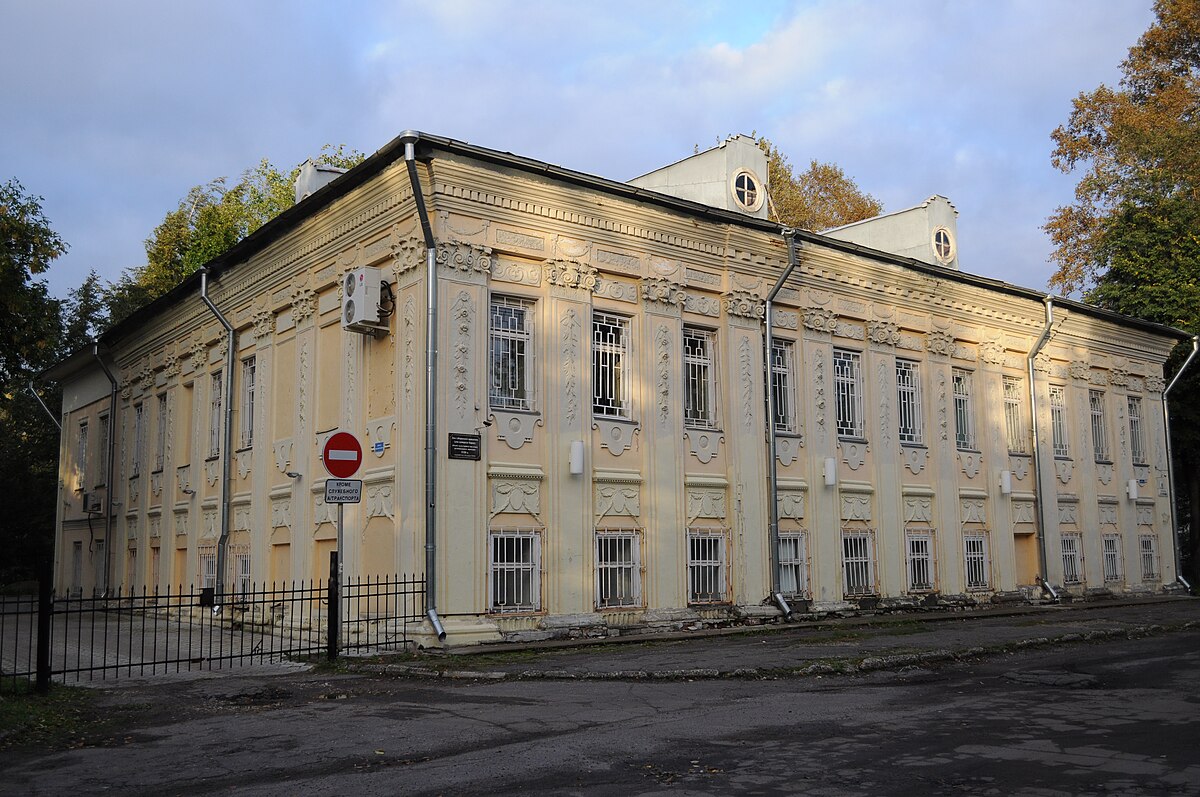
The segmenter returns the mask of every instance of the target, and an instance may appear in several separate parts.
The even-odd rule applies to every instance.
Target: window
[[[1067,585],[1079,585],[1083,580],[1081,547],[1079,535],[1067,534],[1062,536],[1061,543],[1063,570],[1063,582]]]
[[[907,575],[908,587],[909,592],[921,592],[933,590],[935,582],[934,547],[933,534],[931,530],[915,530],[906,532]]]
[[[954,242],[950,231],[942,226],[934,230],[932,242],[935,256],[938,262],[945,265],[951,262],[954,257]]]
[[[490,369],[489,402],[492,409],[533,410],[533,366],[531,341],[532,331],[532,303],[524,300],[498,296],[493,296],[490,303],[489,318]]]
[[[1094,452],[1094,458],[1096,462],[1109,462],[1109,456],[1105,415],[1105,397],[1103,391],[1095,390],[1089,390],[1089,401],[1092,439]]]
[[[593,312],[593,414],[601,416],[628,419],[630,415],[629,387],[625,372],[628,360],[629,319],[604,312]]]
[[[210,436],[209,457],[214,458],[220,455],[222,444],[222,428],[223,376],[222,371],[215,371],[211,379],[210,416]]]
[[[74,541],[72,544],[72,564],[70,593],[70,597],[80,597],[82,593],[83,553],[82,541]]]
[[[202,588],[215,588],[217,579],[217,553],[215,544],[198,547],[198,574],[200,578]]]
[[[742,170],[735,174],[733,181],[733,195],[736,203],[746,211],[755,211],[762,207],[764,198],[757,179],[750,171]]]
[[[1121,582],[1123,572],[1120,539],[1119,535],[1107,534],[1102,537],[1103,569],[1105,582]]]
[[[864,435],[863,400],[863,390],[861,366],[861,354],[853,351],[835,348],[833,352],[834,373],[835,379],[837,435],[842,439],[862,439]]]
[[[252,356],[242,361],[242,377],[240,410],[241,424],[240,448],[249,448],[253,446],[255,397],[256,358]]]
[[[155,546],[151,548],[151,585],[153,592],[157,593],[159,585],[161,581],[161,556],[160,547]]]
[[[1012,376],[1003,376],[1003,395],[1005,423],[1008,449],[1010,453],[1028,454],[1027,435],[1027,428],[1023,420],[1023,409],[1024,393],[1022,380]]]
[[[780,591],[788,596],[806,596],[809,591],[809,569],[807,555],[806,532],[780,532],[779,540]]]
[[[76,460],[79,477],[79,486],[82,490],[87,487],[87,483],[89,443],[89,422],[85,419],[79,422],[79,430],[78,434]]]
[[[875,562],[874,535],[872,531],[843,531],[843,566],[844,594],[849,597],[874,595],[876,591],[874,566]]]
[[[248,547],[239,546],[233,553],[235,580],[235,594],[244,599],[251,594],[251,555]]]
[[[641,578],[640,535],[634,531],[614,530],[596,530],[596,605],[598,609],[641,606]]]
[[[131,454],[131,477],[137,477],[141,471],[141,461],[144,448],[144,438],[145,437],[143,403],[138,403],[133,406],[134,420],[134,433],[133,448]]]
[[[140,579],[138,571],[137,558],[137,549],[128,549],[126,557],[126,567],[124,584],[130,595],[134,593],[136,585]]]
[[[797,429],[794,380],[794,342],[789,340],[772,339],[770,387],[775,405],[774,423],[776,432],[787,433],[794,433]]]
[[[1139,535],[1139,549],[1141,565],[1141,578],[1143,582],[1159,580],[1157,541],[1153,535]]]
[[[540,598],[541,563],[540,556],[540,535],[535,530],[502,530],[489,533],[490,561],[489,577],[490,611],[501,613],[538,611],[541,607]]]
[[[167,417],[168,407],[166,394],[162,394],[157,397],[157,424],[155,458],[155,471],[162,471],[165,463],[166,437],[167,433]]]
[[[711,429],[717,426],[716,388],[715,377],[715,331],[684,326],[683,331],[684,390],[685,401],[684,412],[685,426]]]
[[[987,535],[977,533],[963,535],[964,552],[964,573],[965,585],[968,590],[975,590],[988,589],[990,585],[990,568]]]
[[[690,604],[723,602],[727,600],[726,547],[726,534],[722,531],[689,529],[687,537],[688,547],[688,572],[689,594],[688,599]]]
[[[1132,460],[1134,464],[1146,464],[1146,459],[1142,423],[1142,398],[1135,396],[1128,396],[1128,415]]]
[[[923,444],[923,424],[919,363],[906,360],[896,360],[898,427],[900,443]]]
[[[959,369],[952,369],[952,377],[955,415],[956,445],[959,450],[974,450],[976,446],[975,430],[972,403],[972,373]]]
[[[1065,388],[1061,386],[1051,385],[1049,391],[1053,446],[1053,452],[1056,457],[1070,457],[1066,411]]]
[[[108,478],[109,438],[109,415],[101,415],[98,421],[99,441],[98,452],[99,456],[98,467],[98,477],[96,482],[96,486],[102,486],[107,485]]]

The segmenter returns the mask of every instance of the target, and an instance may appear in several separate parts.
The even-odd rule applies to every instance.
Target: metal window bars
[[[1003,392],[1004,412],[1008,451],[1012,453],[1028,453],[1027,436],[1027,431],[1023,422],[1023,414],[1022,405],[1024,400],[1022,382],[1019,378],[1008,376],[1003,376]]]
[[[990,585],[990,574],[987,539],[986,535],[980,534],[969,534],[963,536],[964,568],[964,577],[965,585],[968,590],[975,590],[988,589]]]
[[[863,388],[861,373],[861,353],[842,349],[834,349],[833,356],[836,408],[836,427],[839,438],[861,439],[864,435]]]
[[[1141,569],[1142,581],[1157,581],[1160,577],[1158,563],[1157,540],[1153,535],[1139,535],[1139,548],[1141,563]]]
[[[540,534],[534,530],[500,530],[489,533],[490,562],[489,576],[490,611],[497,613],[531,612],[540,611],[540,579],[541,573],[540,550]]]
[[[1097,390],[1089,390],[1090,423],[1094,454],[1094,460],[1098,462],[1107,462],[1109,458],[1106,421],[1105,417],[1104,392]]]
[[[534,409],[533,392],[532,302],[509,297],[497,296],[491,298],[489,309],[489,335],[490,357],[489,402],[491,408],[498,409],[530,411]]]
[[[1052,385],[1049,389],[1049,398],[1052,428],[1053,454],[1057,457],[1069,457],[1070,453],[1066,413],[1066,401],[1065,390],[1062,386]]]
[[[874,535],[872,531],[843,531],[843,568],[844,594],[849,597],[876,595]]]
[[[952,369],[952,376],[955,416],[956,447],[960,450],[973,450],[976,446],[976,442],[972,396],[972,376],[970,372],[959,369]]]
[[[784,433],[794,433],[797,427],[796,421],[794,379],[794,342],[775,338],[772,343],[770,382],[770,388],[774,397],[775,411],[774,420],[776,431]]]
[[[689,603],[694,604],[722,603],[728,601],[728,588],[726,558],[727,537],[724,530],[709,530],[689,529],[687,537],[688,551],[687,568],[688,566]]]
[[[1121,582],[1123,574],[1120,540],[1119,534],[1107,534],[1102,536],[1103,572],[1105,582]]]
[[[1146,460],[1142,421],[1142,398],[1137,396],[1128,396],[1128,420],[1129,424],[1131,457],[1134,464],[1145,464]]]
[[[910,592],[927,592],[933,590],[935,582],[934,575],[935,571],[934,562],[934,543],[932,531],[926,530],[920,531],[907,531],[906,536],[906,549],[908,588]]]
[[[715,357],[716,335],[715,331],[684,326],[682,335],[684,370],[684,421],[686,426],[711,429],[717,427],[716,380],[716,364]]]
[[[242,381],[240,418],[240,448],[249,448],[253,446],[254,428],[256,358],[252,356],[242,361]]]
[[[1063,574],[1063,583],[1069,585],[1075,585],[1083,583],[1083,577],[1079,536],[1072,534],[1062,536],[1061,543]]]
[[[592,330],[593,402],[593,414],[601,416],[629,419],[630,415],[629,385],[626,376],[630,322],[628,318],[594,310]]]
[[[898,435],[901,443],[919,444],[923,443],[922,407],[919,363],[907,360],[896,360]]]
[[[595,536],[596,568],[595,603],[598,609],[625,607],[637,607],[642,605],[640,533],[632,530],[597,530]]]
[[[779,538],[780,589],[783,594],[792,597],[803,597],[809,595],[809,571],[806,532],[781,532]]]
[[[212,374],[210,385],[211,394],[210,398],[209,439],[209,457],[215,457],[221,454],[223,420],[222,412],[223,392],[223,372],[219,370]]]

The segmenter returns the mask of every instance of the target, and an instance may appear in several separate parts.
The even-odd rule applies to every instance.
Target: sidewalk
[[[1200,629],[1200,598],[1165,597],[1091,603],[827,619],[817,622],[597,640],[560,641],[519,645],[493,645],[389,662],[344,660],[351,669],[419,677],[482,680],[529,679],[650,679],[773,678],[847,674],[918,667],[1027,649]]]

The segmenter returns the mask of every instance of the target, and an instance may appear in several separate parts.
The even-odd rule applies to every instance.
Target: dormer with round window
[[[714,147],[629,181],[631,185],[717,208],[763,219],[768,217],[767,156],[753,137],[734,134]]]

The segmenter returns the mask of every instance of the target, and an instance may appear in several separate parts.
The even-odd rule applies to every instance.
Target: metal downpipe
[[[1032,437],[1032,457],[1034,484],[1038,514],[1038,521],[1040,584],[1055,600],[1059,600],[1059,595],[1047,579],[1048,569],[1048,559],[1046,529],[1046,501],[1042,493],[1038,423],[1038,407],[1034,363],[1035,359],[1049,340],[1051,334],[1053,321],[1053,297],[1049,294],[1043,298],[1045,309],[1045,324],[1040,337],[1027,355],[1027,371],[1029,383],[1029,391]]]
[[[781,579],[779,555],[778,474],[776,450],[777,439],[774,420],[777,411],[775,394],[772,388],[773,324],[774,317],[773,302],[799,263],[794,229],[786,228],[782,231],[787,241],[789,258],[787,266],[766,298],[765,307],[765,348],[767,408],[767,455],[769,486],[768,504],[769,528],[769,564],[771,581],[770,598],[780,609],[785,620],[792,619],[792,611],[781,591]]]
[[[1183,576],[1181,570],[1182,559],[1177,520],[1177,514],[1175,501],[1176,493],[1171,445],[1170,414],[1168,399],[1170,393],[1190,365],[1200,349],[1200,336],[1192,336],[1192,350],[1183,364],[1174,376],[1162,394],[1162,399],[1168,480],[1170,514],[1176,578],[1190,591],[1192,587]],[[1197,528],[1196,519],[1192,519],[1192,529]]]
[[[401,137],[404,144],[404,157],[426,249],[427,314],[425,423],[426,429],[425,452],[426,502],[425,515],[426,535],[425,554],[426,599],[427,616],[439,641],[445,641],[446,633],[437,613],[436,600],[436,535],[437,401],[437,386],[438,284],[436,265],[436,245],[416,168],[415,145],[421,134],[407,130]]]
[[[199,271],[201,276],[200,297],[226,331],[227,347],[222,388],[224,405],[223,424],[220,532],[217,549],[216,602],[213,607],[213,614],[218,613],[223,603],[227,554],[227,547],[230,524],[231,495],[232,431],[234,367],[236,358],[236,333],[234,327],[218,309],[208,296],[208,267],[202,267]]]
[[[62,429],[61,422],[48,407],[37,391],[35,386],[35,382],[32,378],[27,385],[28,390],[61,433]]]
[[[113,544],[111,537],[113,506],[113,497],[117,476],[115,470],[116,423],[119,383],[100,355],[98,342],[93,342],[92,353],[110,383],[110,404],[108,416],[108,436],[106,456],[107,460],[106,471],[104,522],[105,534],[105,550],[103,595],[108,596],[111,576],[111,560]]]

